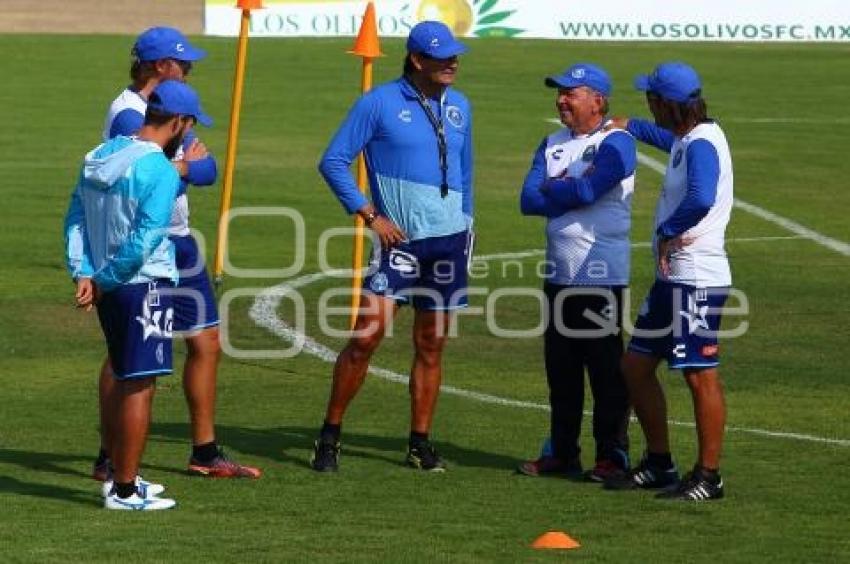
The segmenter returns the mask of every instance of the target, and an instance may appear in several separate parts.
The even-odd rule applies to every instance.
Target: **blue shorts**
[[[175,247],[176,266],[179,272],[179,280],[176,291],[173,297],[174,311],[174,331],[183,332],[193,331],[217,325],[220,323],[215,296],[204,263],[204,258],[200,255],[197,243],[193,237],[189,236],[169,236]]]
[[[369,272],[364,281],[364,289],[374,294],[392,299],[401,304],[412,304],[415,309],[426,310],[449,310],[468,307],[467,295],[468,265],[471,253],[472,235],[470,231],[463,231],[452,235],[422,239],[403,243],[391,249],[373,249]]]
[[[656,280],[643,304],[636,320],[634,333],[627,349],[632,351],[666,359],[671,369],[714,367],[719,364],[719,349],[717,335],[721,321],[721,310],[728,296],[728,287],[701,288]]]
[[[103,333],[106,339],[114,376],[119,380],[166,375],[172,373],[172,332],[173,310],[170,291],[173,287],[170,281],[161,280],[157,282],[124,285],[104,294],[97,305],[98,316]]]

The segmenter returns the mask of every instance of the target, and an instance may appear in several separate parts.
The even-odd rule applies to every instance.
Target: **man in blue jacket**
[[[246,477],[257,478],[261,475],[260,469],[240,464],[226,456],[216,443],[214,422],[217,372],[220,353],[217,304],[199,247],[189,228],[189,207],[187,190],[189,186],[209,186],[215,183],[217,175],[216,160],[191,129],[171,161],[182,179],[169,226],[169,236],[175,247],[176,262],[180,273],[178,285],[181,292],[173,297],[175,311],[174,330],[186,337],[187,353],[183,375],[183,386],[191,418],[192,450],[187,470],[192,474],[220,478]],[[133,47],[130,74],[132,83],[117,96],[109,107],[102,134],[104,141],[119,135],[129,136],[136,133],[142,125],[149,95],[162,80],[185,81],[194,63],[205,57],[205,52],[193,46],[179,30],[168,27],[153,27],[140,34]],[[113,381],[109,372],[109,359],[105,360],[101,372],[100,381],[102,445],[92,473],[100,481],[108,478],[110,456],[104,446],[109,443],[109,429],[103,419],[103,406]]]
[[[467,48],[455,39],[448,28],[440,22],[427,21],[417,24],[409,33],[403,77],[375,88],[356,102],[320,160],[320,171],[348,214],[358,213],[381,242],[374,250],[353,335],[336,360],[331,396],[311,462],[316,471],[333,471],[338,467],[340,429],[344,412],[366,378],[370,357],[381,342],[387,325],[401,304],[412,304],[415,310],[413,334],[415,353],[410,379],[412,416],[407,461],[410,466],[428,471],[443,471],[446,467],[428,438],[442,377],[441,360],[451,310],[466,307],[467,263],[471,254],[472,198],[471,106],[463,95],[452,88],[458,68],[458,58]],[[359,151],[365,150],[372,201],[359,192],[349,168]]]
[[[197,121],[209,125],[209,119],[202,111],[196,93],[179,81],[164,81],[151,93],[143,124],[136,137],[118,136],[102,144],[86,155],[65,220],[66,262],[70,273],[77,285],[76,300],[79,307],[89,309],[95,304],[107,344],[114,383],[105,408],[112,439],[109,447],[114,469],[109,489],[105,492],[104,507],[117,510],[158,510],[174,507],[175,500],[157,497],[164,489],[161,485],[145,483],[138,478],[138,471],[147,436],[156,377],[172,372],[171,336],[174,312],[171,292],[178,278],[173,243],[167,238],[167,230],[180,183],[178,174],[170,161],[186,134]]]

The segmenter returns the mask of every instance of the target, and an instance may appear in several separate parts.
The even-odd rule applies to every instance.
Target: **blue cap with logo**
[[[700,77],[692,67],[682,62],[674,61],[660,64],[648,75],[639,75],[634,80],[634,86],[638,90],[652,93],[666,99],[678,102],[687,102],[699,97],[702,86]]]
[[[609,96],[612,89],[611,81],[606,71],[599,66],[589,63],[582,62],[572,65],[561,74],[548,77],[545,80],[546,86],[554,88],[574,88],[584,86],[592,89],[605,96]]]
[[[411,30],[407,40],[407,52],[413,54],[422,54],[433,59],[447,59],[467,52],[467,46],[456,40],[451,31],[446,25],[438,21],[424,21],[415,25]]]
[[[184,61],[194,61],[204,58],[207,53],[191,45],[188,40],[179,30],[168,27],[153,27],[140,34],[133,47],[133,55],[142,61],[153,61],[163,59],[174,59]]]
[[[201,124],[208,127],[212,125],[212,119],[202,111],[198,95],[191,87],[183,82],[175,80],[167,80],[158,84],[149,97],[148,106],[168,114],[194,117]]]

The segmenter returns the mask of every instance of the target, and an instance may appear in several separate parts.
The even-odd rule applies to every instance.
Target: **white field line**
[[[804,226],[787,218],[778,215],[765,209],[735,197],[734,206],[769,222],[779,226],[803,238],[808,239],[823,246],[846,256],[850,256],[850,244],[834,239]],[[666,166],[657,160],[638,151],[638,161],[648,167],[662,175],[666,173]]]
[[[308,274],[266,289],[258,295],[249,311],[249,315],[254,322],[284,340],[291,343],[298,341],[303,342],[303,351],[329,363],[335,363],[338,352],[302,333],[278,317],[277,310],[283,297],[295,292],[300,288],[329,277],[343,275],[347,270],[339,270]],[[488,404],[544,411],[549,411],[549,406],[545,404],[502,397],[442,384],[440,392]],[[755,428],[728,426],[727,431],[777,438],[790,439],[844,446],[850,446],[850,440],[829,438],[790,432],[773,431]],[[370,365],[369,373],[386,380],[406,385],[409,381],[409,376],[387,369]],[[543,255],[543,250],[530,250],[522,252],[494,254],[476,257],[477,260],[502,260]],[[759,237],[728,240],[730,242],[751,242],[795,239],[799,237]],[[692,428],[696,425],[692,422],[670,420],[671,425]],[[635,247],[648,247],[651,243],[642,242],[631,245]]]
[[[735,198],[734,206],[760,218],[783,228],[803,238],[810,240],[845,256],[850,256],[850,244],[827,236],[791,220],[748,202]],[[663,176],[666,172],[666,165],[644,153],[638,152],[637,156],[639,162]],[[546,118],[547,122],[560,125],[560,121],[553,118]]]

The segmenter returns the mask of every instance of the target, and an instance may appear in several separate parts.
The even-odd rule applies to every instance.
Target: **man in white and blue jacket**
[[[726,414],[722,384],[718,370],[719,360],[718,332],[723,308],[731,282],[731,271],[723,243],[733,204],[733,171],[729,146],[720,125],[708,118],[699,75],[691,66],[680,62],[669,62],[657,66],[651,74],[637,77],[635,87],[645,93],[654,121],[618,118],[614,121],[638,139],[671,154],[656,208],[653,238],[656,263],[656,279],[638,315],[633,336],[623,360],[623,367],[632,403],[647,441],[646,456],[626,477],[605,482],[612,489],[663,488],[662,498],[699,501],[723,498],[724,488],[719,469]],[[655,370],[663,358],[671,369],[681,369],[693,396],[698,443],[698,460],[692,471],[680,482],[670,452],[665,398]]]
[[[156,510],[174,507],[174,500],[156,497],[165,488],[139,480],[138,470],[147,436],[156,377],[170,374],[172,370],[171,336],[173,320],[172,289],[179,279],[173,244],[166,235],[180,183],[179,175],[170,161],[186,134],[196,122],[210,124],[194,91],[181,82],[171,80],[160,83],[151,93],[143,124],[135,137],[118,136],[98,146],[86,155],[65,220],[66,261],[69,272],[77,285],[77,306],[89,309],[95,304],[108,349],[114,383],[107,399],[105,423],[109,426],[111,441],[109,447],[114,467],[104,501],[106,509],[133,510]]]
[[[544,360],[549,391],[551,452],[519,465],[518,471],[527,475],[582,475],[579,440],[584,404],[586,368],[593,396],[593,433],[596,444],[595,464],[586,477],[597,482],[628,469],[627,441],[628,397],[619,362],[623,351],[622,328],[623,294],[629,283],[631,207],[636,163],[635,140],[622,129],[606,129],[611,80],[603,68],[584,61],[573,65],[561,74],[547,78],[544,84],[557,90],[555,106],[564,127],[544,139],[536,151],[520,195],[521,213],[546,217],[547,267],[544,285],[549,311],[544,338]]]
[[[191,129],[183,140],[172,161],[181,179],[169,226],[169,236],[175,248],[176,263],[180,272],[179,293],[174,296],[174,331],[186,338],[187,350],[183,373],[183,385],[190,413],[192,448],[187,468],[191,474],[218,478],[258,478],[261,474],[260,469],[240,464],[225,455],[216,442],[214,417],[215,411],[217,371],[220,354],[219,319],[216,300],[198,243],[190,231],[188,191],[189,186],[209,186],[215,183],[217,176],[216,160]],[[104,124],[102,134],[104,141],[119,135],[129,136],[136,133],[142,125],[150,93],[163,80],[185,81],[196,62],[204,58],[206,53],[192,44],[179,30],[169,27],[153,27],[140,34],[133,45],[130,72],[132,83],[111,102]],[[109,455],[104,446],[110,440],[103,429],[101,449],[93,466],[93,476],[101,481],[107,478],[109,469]],[[103,365],[100,376],[101,396],[108,394],[111,381],[108,358]]]
[[[354,334],[336,361],[332,391],[320,437],[315,444],[312,465],[316,471],[337,470],[340,430],[344,412],[365,379],[370,358],[382,339],[386,325],[400,305],[411,303],[415,310],[414,333],[415,356],[411,373],[412,417],[407,463],[427,471],[443,471],[445,466],[428,438],[441,380],[441,357],[450,318],[448,311],[467,306],[466,286],[473,211],[472,182],[473,175],[471,109],[465,96],[452,88],[458,68],[458,58],[467,48],[455,39],[448,28],[440,22],[427,21],[417,24],[409,33],[403,77],[375,88],[357,101],[334,136],[320,162],[319,169],[347,213],[360,215],[382,244],[373,250],[370,272],[366,278]],[[361,149],[365,154],[371,190],[371,201],[359,191],[349,167]]]

